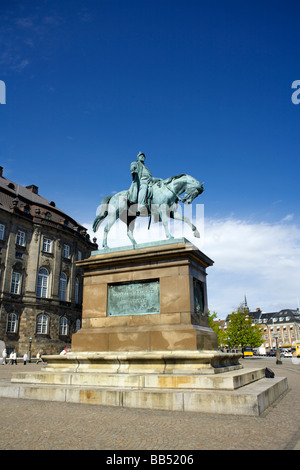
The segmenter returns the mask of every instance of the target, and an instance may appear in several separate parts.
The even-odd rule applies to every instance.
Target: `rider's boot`
[[[139,216],[148,216],[148,209],[146,205],[140,204],[139,204],[137,208],[137,210],[136,215]]]

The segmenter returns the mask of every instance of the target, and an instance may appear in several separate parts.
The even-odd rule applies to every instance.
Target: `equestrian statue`
[[[170,218],[183,221],[188,224],[191,228],[195,237],[200,237],[199,232],[187,217],[182,216],[177,210],[178,202],[189,204],[199,195],[204,191],[203,184],[198,182],[195,178],[186,174],[181,174],[177,176],[173,176],[164,180],[160,178],[154,178],[149,169],[144,165],[145,158],[145,154],[141,152],[137,156],[137,161],[132,162],[130,168],[132,176],[132,183],[129,190],[124,190],[112,196],[107,196],[101,201],[99,213],[95,219],[93,225],[93,231],[96,232],[103,221],[107,216],[107,224],[104,229],[103,243],[102,244],[103,248],[107,248],[107,237],[110,230],[114,223],[119,219],[127,224],[127,234],[133,245],[137,245],[133,233],[136,217],[150,217],[149,222],[149,228],[153,216],[154,222],[162,221],[167,239],[173,238],[169,231],[168,220]],[[185,192],[183,199],[179,197]]]

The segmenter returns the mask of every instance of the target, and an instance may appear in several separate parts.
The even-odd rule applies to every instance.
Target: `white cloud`
[[[15,71],[20,72],[21,72],[29,65],[30,61],[26,59],[19,59],[21,60],[17,61],[13,64],[12,64],[10,68]]]
[[[202,215],[195,218],[196,224],[200,229],[201,239],[194,238],[190,228],[178,222],[172,222],[171,231],[175,237],[186,237],[202,251],[214,261],[213,267],[208,268],[207,284],[209,308],[218,312],[220,318],[223,318],[240,304],[246,294],[249,307],[253,311],[257,306],[266,311],[275,311],[284,308],[297,308],[297,300],[300,296],[300,227],[293,224],[288,225],[282,221],[276,224],[256,223],[232,218],[228,219],[205,219],[204,225]],[[161,224],[153,224],[147,231],[147,220],[137,219],[135,237],[138,243],[166,238]],[[108,240],[111,247],[118,246],[130,245],[125,224],[119,221],[111,230]],[[91,238],[97,237],[100,249],[102,242],[102,237],[105,221],[96,234],[92,232],[92,224],[84,224],[89,230]]]
[[[297,308],[297,299],[300,295],[300,227],[295,225],[256,223],[232,219],[207,220],[205,224],[205,239],[203,247],[203,251],[215,261],[214,266],[209,270],[208,283],[209,307],[224,316],[238,306],[246,294],[249,306],[253,311],[257,306],[266,311],[274,311],[284,308]]]
[[[283,218],[282,221],[283,222],[289,222],[293,220],[294,216],[294,214],[289,214]]]

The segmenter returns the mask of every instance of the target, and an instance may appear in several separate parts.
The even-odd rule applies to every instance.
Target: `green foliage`
[[[224,339],[225,333],[222,329],[217,319],[217,312],[213,312],[211,313],[208,309],[208,316],[209,326],[217,335],[218,341],[218,345],[220,346],[224,344]]]
[[[252,318],[248,314],[248,310],[242,307],[238,307],[237,311],[232,312],[232,313],[229,317],[229,322],[225,334],[224,340],[229,348],[235,348],[240,347],[244,348],[246,346],[259,347],[262,342],[262,333],[260,325],[254,324],[252,326]]]

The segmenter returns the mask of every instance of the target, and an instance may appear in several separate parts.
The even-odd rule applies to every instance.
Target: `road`
[[[130,450],[172,451],[181,450],[185,451],[208,450],[300,450],[300,402],[299,398],[300,380],[300,361],[287,358],[282,358],[282,365],[276,365],[276,358],[249,358],[240,360],[244,367],[270,367],[278,377],[287,377],[289,388],[288,392],[262,415],[257,417],[149,410],[132,409],[54,402],[1,398],[0,403],[1,429],[0,450],[113,450],[117,451]],[[31,364],[23,365],[21,361],[17,366],[0,365],[0,380],[7,380],[13,370],[40,370],[42,365]]]

